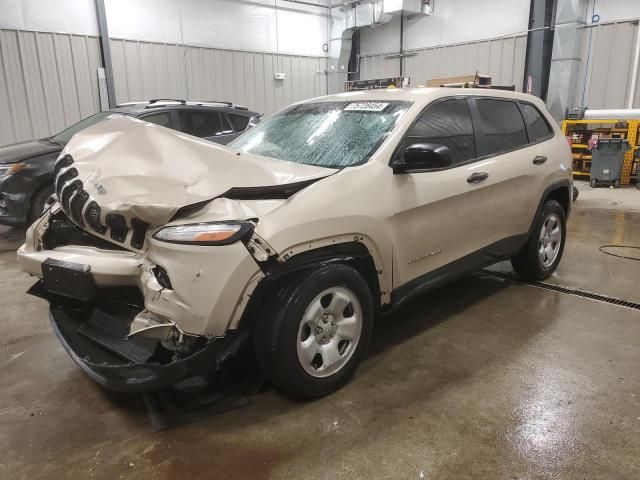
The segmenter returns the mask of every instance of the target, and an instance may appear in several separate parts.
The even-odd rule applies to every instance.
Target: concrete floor
[[[471,276],[439,290],[378,321],[373,350],[351,383],[331,397],[308,403],[293,402],[272,390],[254,397],[252,406],[168,431],[153,433],[141,398],[109,394],[93,383],[70,361],[49,330],[44,302],[23,294],[33,281],[17,271],[13,249],[20,243],[21,232],[7,229],[0,230],[0,327],[4,352],[0,356],[0,478],[262,479],[328,479],[339,478],[432,479],[638,479],[640,473],[640,312],[484,276]],[[567,250],[553,282],[640,302],[640,263],[604,255],[597,248],[608,243],[640,245],[640,191],[593,189],[581,187],[582,195],[570,220]]]

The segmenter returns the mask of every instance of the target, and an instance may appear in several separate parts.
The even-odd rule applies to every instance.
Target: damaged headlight
[[[189,224],[165,227],[156,232],[153,236],[154,239],[165,242],[183,244],[208,245],[226,245],[234,243],[239,240],[250,236],[254,228],[254,224],[250,222],[230,221],[214,222]]]
[[[0,163],[0,177],[8,176],[14,174],[27,167],[27,163],[19,162],[21,163],[5,164]]]

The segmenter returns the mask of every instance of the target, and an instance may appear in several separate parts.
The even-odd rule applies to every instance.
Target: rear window
[[[524,103],[521,103],[522,112],[529,136],[529,141],[532,143],[538,142],[552,136],[552,130],[546,120],[536,107],[532,105]]]
[[[481,121],[481,127],[483,131],[481,146],[481,156],[499,153],[513,150],[526,145],[529,143],[523,119],[517,104],[514,101],[486,99],[479,99],[476,101]]]

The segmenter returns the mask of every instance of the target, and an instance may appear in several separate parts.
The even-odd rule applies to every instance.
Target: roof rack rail
[[[158,98],[153,99],[149,100],[148,104],[153,104],[165,101],[177,102],[182,104],[186,104],[186,100],[182,99],[159,98]]]
[[[204,100],[203,103],[215,103],[224,104],[230,107],[234,106],[232,102],[226,101],[208,100]]]
[[[225,105],[231,108],[234,108],[240,110],[248,110],[248,107],[247,107],[243,105],[238,105],[228,101],[207,100],[206,100],[202,102],[205,103],[216,103]]]
[[[124,102],[116,105],[114,108],[120,108],[134,105],[138,105],[147,103],[147,101],[132,101],[130,102]]]

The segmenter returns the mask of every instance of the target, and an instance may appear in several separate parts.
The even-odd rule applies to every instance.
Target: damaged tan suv
[[[108,388],[129,391],[157,389],[194,376],[216,376],[242,348],[252,347],[262,371],[276,386],[297,397],[316,397],[334,391],[348,380],[368,350],[375,312],[394,307],[441,284],[501,260],[510,259],[518,274],[540,280],[552,274],[562,255],[571,200],[571,159],[568,144],[539,98],[507,91],[443,88],[364,91],[323,97],[295,104],[274,115],[225,147],[132,118],[114,117],[80,132],[69,142],[56,163],[56,201],[30,229],[17,257],[23,270],[40,278],[30,292],[49,300],[51,324],[67,352],[90,377]]]

